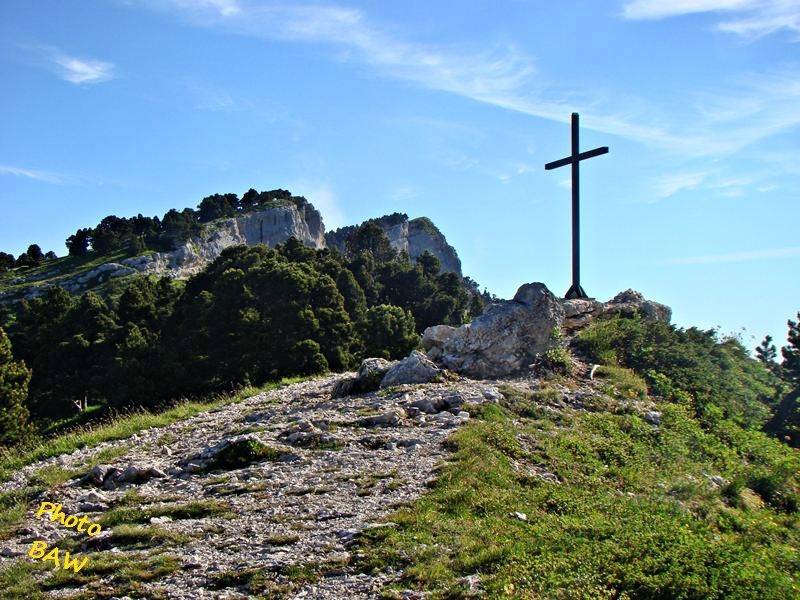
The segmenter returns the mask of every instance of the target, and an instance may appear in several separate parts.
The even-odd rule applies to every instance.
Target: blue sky
[[[4,1],[0,7],[0,123],[0,249],[17,254],[33,241],[62,255],[66,235],[107,215],[162,214],[171,207],[193,206],[210,193],[282,187],[307,196],[321,211],[329,228],[396,211],[432,217],[460,253],[465,273],[505,298],[524,282],[541,280],[560,295],[569,287],[569,171],[544,171],[543,164],[568,154],[570,112],[581,112],[583,149],[608,144],[611,154],[588,161],[582,169],[583,288],[603,300],[630,286],[674,307],[675,322],[734,332],[745,326],[747,344],[767,333],[785,340],[785,320],[800,310],[800,193],[800,0],[642,0],[417,2],[277,3],[240,0]]]

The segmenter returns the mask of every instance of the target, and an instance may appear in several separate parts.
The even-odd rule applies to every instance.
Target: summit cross
[[[588,297],[580,284],[580,249],[579,188],[579,165],[580,161],[608,153],[609,148],[605,146],[583,152],[579,152],[579,113],[571,113],[571,155],[567,157],[545,164],[545,169],[550,170],[572,164],[572,170],[572,269],[572,284],[564,297],[569,299]]]

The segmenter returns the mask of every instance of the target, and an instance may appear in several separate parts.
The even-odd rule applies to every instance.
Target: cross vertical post
[[[587,295],[580,284],[580,239],[579,172],[580,165],[579,152],[579,113],[571,113],[571,136],[572,180],[571,184],[572,190],[572,284],[565,297],[587,298]]]
[[[579,165],[581,160],[608,153],[608,147],[601,147],[581,153],[579,143],[579,113],[571,113],[571,156],[546,164],[545,169],[550,170],[571,164],[572,210],[572,284],[564,297],[568,299],[588,297],[580,283],[580,208]]]

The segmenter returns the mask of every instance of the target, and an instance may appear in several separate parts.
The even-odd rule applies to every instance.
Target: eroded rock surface
[[[441,345],[441,354],[437,360],[447,368],[470,377],[483,378],[493,378],[509,375],[527,368],[539,353],[544,352],[553,345],[553,332],[560,329],[564,319],[564,310],[559,300],[541,283],[530,283],[520,287],[513,300],[500,302],[489,305],[482,315],[446,336]],[[433,344],[433,335],[428,335],[429,343]]]

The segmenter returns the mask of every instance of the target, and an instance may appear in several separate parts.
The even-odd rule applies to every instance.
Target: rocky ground
[[[466,403],[496,402],[500,397],[495,383],[456,379],[446,382],[394,387],[370,393],[331,400],[332,387],[342,375],[295,384],[161,428],[153,428],[130,437],[43,461],[20,470],[0,491],[24,486],[42,470],[93,468],[90,475],[58,485],[40,499],[61,503],[66,514],[89,514],[93,521],[140,522],[156,545],[132,548],[116,541],[118,534],[108,525],[98,537],[90,538],[30,512],[16,536],[3,542],[1,563],[31,560],[24,556],[33,540],[43,539],[51,545],[73,539],[72,550],[79,556],[93,551],[130,556],[133,561],[162,552],[178,557],[179,568],[157,580],[142,584],[142,591],[165,594],[168,598],[245,597],[234,576],[256,568],[273,578],[276,590],[288,590],[294,598],[371,598],[397,574],[366,575],[348,567],[352,542],[363,528],[379,526],[392,511],[421,494],[448,453],[442,443],[454,429],[471,418],[461,407]],[[219,456],[248,443],[268,457],[242,466],[220,466]],[[304,568],[327,564],[325,577],[299,585],[291,585],[291,567]],[[206,516],[191,519],[165,509],[191,503]],[[114,573],[94,577],[90,589],[109,589]],[[69,597],[81,588],[68,586],[51,590],[52,596]],[[225,588],[222,575],[233,583]],[[49,569],[36,576],[48,577]]]

